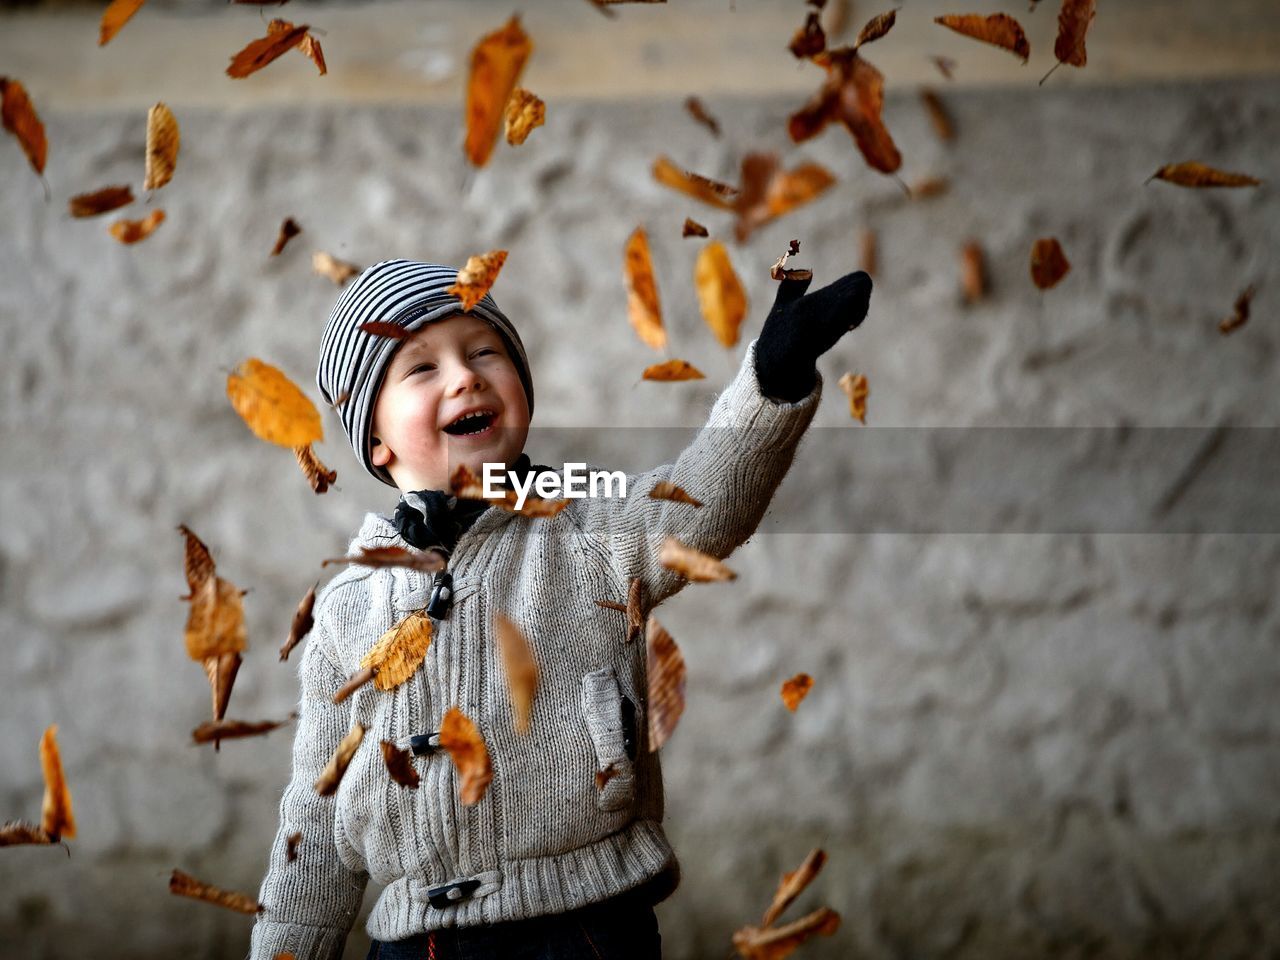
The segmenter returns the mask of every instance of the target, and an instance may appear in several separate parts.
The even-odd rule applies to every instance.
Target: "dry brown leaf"
[[[602,770],[597,770],[595,774],[595,784],[598,791],[602,791],[607,785],[619,772],[614,764],[610,764]]]
[[[395,743],[383,739],[380,743],[384,763],[392,779],[398,784],[410,789],[417,789],[420,783],[420,777],[412,762],[411,754],[406,750],[397,747]]]
[[[1030,55],[1030,46],[1022,27],[1015,18],[1002,13],[992,15],[964,14],[939,16],[934,18],[935,22],[965,36],[1009,50],[1026,62]]]
[[[286,857],[288,862],[292,862],[296,861],[298,854],[298,847],[303,839],[302,831],[296,831],[289,836],[286,841]],[[291,954],[277,954],[275,960],[279,960],[281,956],[293,957]]]
[[[803,26],[797,30],[789,44],[788,48],[797,59],[810,59],[825,50],[826,44],[826,38],[820,20],[820,14],[816,11],[809,11]]]
[[[391,690],[407,680],[414,674],[425,657],[432,638],[432,624],[430,616],[423,609],[410,614],[399,623],[387,630],[373,647],[360,661],[361,668],[370,668],[375,671],[374,684],[377,689],[385,691]]]
[[[650,615],[646,629],[647,641],[648,715],[649,750],[656,753],[672,734],[684,710],[685,702],[686,669],[684,659],[673,638],[654,616]]]
[[[242,652],[246,647],[246,633],[242,600],[243,592],[225,579],[215,576],[206,581],[190,596],[188,617],[184,633],[186,649],[191,659],[203,664],[208,658]]]
[[[1055,42],[1054,53],[1058,62],[1078,67],[1086,66],[1087,54],[1085,41],[1087,32],[1096,14],[1096,0],[1063,0],[1058,17],[1058,32]]]
[[[806,673],[799,673],[782,684],[780,693],[785,706],[789,710],[794,712],[800,703],[809,693],[814,683],[813,678]]]
[[[482,798],[492,779],[492,769],[484,740],[474,722],[456,707],[451,707],[444,716],[439,733],[440,746],[446,749],[456,769],[459,780],[459,798],[464,805],[473,805]]]
[[[448,289],[447,293],[460,299],[463,311],[471,311],[488,292],[496,280],[509,252],[505,250],[494,250],[483,254],[470,256],[462,269],[458,272],[455,284]]]
[[[1221,320],[1219,324],[1220,333],[1227,335],[1247,323],[1250,315],[1251,302],[1256,292],[1255,287],[1251,284],[1238,296],[1234,304],[1232,316]]]
[[[99,47],[107,44],[139,9],[144,4],[146,0],[112,0],[102,16],[100,24]]]
[[[341,686],[335,692],[332,697],[332,703],[340,704],[350,697],[353,693],[373,680],[377,672],[373,667],[365,667],[355,673]]]
[[[154,209],[144,218],[140,220],[132,220],[126,219],[118,220],[109,227],[110,234],[121,243],[128,244],[136,243],[149,237],[166,218],[165,212],[161,209]]]
[[[694,281],[699,304],[703,317],[713,334],[723,347],[732,347],[738,342],[742,323],[747,311],[746,294],[733,268],[727,249],[718,241],[712,241],[701,250],[695,264]]]
[[[184,535],[184,572],[189,591],[188,595],[182,600],[190,600],[207,581],[215,575],[215,565],[208,547],[185,525],[179,525],[178,530]]]
[[[597,599],[596,604],[604,608],[626,613],[627,608],[625,604],[613,601]]]
[[[469,161],[476,167],[483,167],[491,155],[510,98],[532,49],[532,43],[521,27],[519,15],[514,15],[504,27],[485,36],[472,50],[465,111],[467,129],[464,149]]]
[[[213,743],[217,745],[223,739],[238,739],[264,735],[284,725],[290,721],[248,721],[223,719],[215,721],[205,721],[192,732],[193,741],[197,744]]]
[[[41,764],[45,786],[42,804],[41,829],[55,842],[76,837],[76,826],[72,809],[71,795],[66,782],[56,738],[57,724],[52,724],[43,732],[39,747]]]
[[[357,553],[342,557],[325,559],[322,563],[322,567],[331,564],[348,564],[352,563],[376,568],[391,567],[402,567],[428,573],[434,573],[445,568],[447,557],[433,548],[423,552],[411,551],[403,547],[388,547],[370,548],[360,547]]]
[[[242,362],[228,377],[226,389],[232,405],[248,426],[261,439],[290,449],[323,440],[323,431],[318,410],[299,388],[279,369],[256,358],[250,358]]]
[[[674,536],[668,535],[664,540],[659,552],[659,561],[662,566],[683,576],[691,582],[718,582],[736,579],[737,574],[721,561],[712,556],[687,545]]]
[[[682,230],[682,237],[706,237],[709,235],[706,227],[695,221],[690,218],[686,218]]]
[[[306,594],[295,610],[287,640],[279,650],[279,659],[282,663],[287,659],[290,653],[297,645],[310,631],[314,624],[313,611],[318,581]]]
[[[360,268],[353,264],[335,257],[326,252],[320,251],[314,251],[312,258],[312,264],[313,272],[329,279],[336,285],[341,287],[349,280],[361,272]]]
[[[231,62],[226,71],[227,75],[236,79],[247,77],[261,69],[291,49],[300,45],[307,36],[310,25],[297,26],[275,19],[270,25],[266,36],[253,41],[232,57]],[[283,28],[278,24],[286,24]]]
[[[866,376],[862,374],[855,376],[847,371],[838,382],[840,388],[849,398],[851,416],[865,424],[866,410],[866,401],[869,394],[869,388]]]
[[[213,716],[215,721],[220,721],[224,717],[235,680],[242,661],[241,655],[235,651],[204,658],[203,664],[211,687]]]
[[[751,926],[744,927],[735,933],[733,940],[735,949],[744,960],[784,960],[806,941],[817,935],[831,936],[839,929],[840,915],[827,907],[822,907],[810,914],[782,927],[771,929],[762,929]]]
[[[336,792],[348,766],[363,738],[365,728],[357,722],[339,743],[329,761],[314,785],[319,796],[329,796]]]
[[[749,153],[742,160],[742,190],[735,208],[738,218],[735,228],[735,236],[739,242],[745,242],[755,229],[811,201],[835,183],[835,177],[824,167],[815,163],[806,163],[784,172],[774,154]]]
[[[954,70],[956,66],[956,62],[953,58],[938,56],[933,56],[929,58],[934,64],[945,79],[949,81],[954,79]]]
[[[961,275],[962,295],[965,303],[972,305],[980,300],[987,294],[987,284],[984,258],[981,246],[975,241],[969,241],[961,249]]]
[[[46,163],[48,149],[45,129],[36,112],[23,85],[18,81],[8,77],[0,76],[0,119],[5,130],[16,137],[35,172],[42,175]]]
[[[178,869],[174,869],[169,882],[169,890],[173,894],[200,900],[238,912],[246,914],[254,914],[263,912],[265,907],[249,896],[241,893],[225,890],[205,883]]]
[[[949,189],[949,181],[942,177],[927,177],[913,183],[910,188],[911,199],[925,199],[943,194]]]
[[[1161,166],[1149,179],[1160,179],[1180,186],[1196,188],[1217,187],[1243,187],[1260,185],[1262,181],[1248,175],[1222,171],[1199,162],[1191,161]]]
[[[316,65],[319,73],[322,77],[327,74],[327,67],[320,43],[312,34],[306,33],[299,45],[300,51]]]
[[[806,857],[800,866],[794,871],[784,872],[770,906],[762,917],[762,928],[770,928],[787,908],[809,885],[825,865],[827,856],[821,848],[814,848]]]
[[[539,677],[538,667],[528,640],[516,624],[502,614],[495,614],[495,627],[513,713],[513,725],[516,733],[525,734],[529,729],[533,701],[537,688]]]
[[[894,173],[901,165],[901,156],[882,119],[884,96],[883,75],[872,65],[859,56],[856,48],[845,48],[823,53],[814,60],[828,72],[822,88],[807,104],[789,118],[788,128],[791,139],[798,143],[816,136],[831,122],[838,121],[845,125],[869,165],[884,173]]]
[[[659,382],[674,382],[705,378],[704,374],[689,362],[682,359],[670,359],[645,368],[641,379]]]
[[[180,146],[180,132],[176,119],[170,109],[163,102],[153,105],[148,114],[146,141],[146,156],[144,189],[153,190],[161,188],[172,179]]]
[[[886,35],[896,22],[896,10],[891,10],[874,17],[862,28],[854,44],[855,49],[881,38]]]
[[[695,96],[689,96],[684,103],[685,109],[693,119],[704,126],[717,138],[722,134],[719,123],[710,113],[700,99]]]
[[[788,250],[781,255],[770,268],[770,276],[774,281],[793,280],[812,280],[812,270],[800,268],[787,268],[786,265],[790,258],[798,255],[800,243],[799,239],[792,239],[789,244]]]
[[[920,95],[929,117],[932,126],[939,139],[943,141],[950,141],[954,139],[955,135],[954,127],[950,118],[938,95],[933,90],[926,88],[921,90]]]
[[[655,180],[664,185],[717,208],[728,210],[733,208],[739,192],[735,187],[679,168],[665,156],[660,156],[655,160],[652,171]]]
[[[624,260],[624,271],[628,295],[628,319],[642,341],[655,350],[664,350],[667,342],[647,236],[643,227],[637,227],[630,236],[625,247]]]
[[[629,643],[639,638],[643,632],[645,620],[644,605],[644,590],[643,581],[638,577],[632,579],[629,586],[626,611],[628,620],[628,631],[627,642]]]
[[[457,467],[451,477],[451,492],[461,499],[484,500],[491,504],[509,512],[535,517],[548,517],[555,516],[569,505],[569,499],[550,500],[532,496],[527,496],[522,507],[517,507],[518,496],[513,490],[505,489],[500,497],[485,497],[483,484],[480,477],[464,464]]]
[[[659,499],[688,504],[698,508],[702,507],[702,502],[691,496],[682,488],[669,481],[658,481],[648,493],[647,496],[653,499]]]
[[[505,121],[505,135],[508,143],[514,146],[523,144],[532,130],[545,124],[545,103],[533,93],[523,88],[516,87],[506,108]]]
[[[870,276],[875,277],[878,271],[878,239],[876,231],[868,228],[863,230],[860,235],[860,260],[861,268]]]
[[[133,202],[134,196],[128,185],[107,187],[94,192],[76,195],[69,200],[69,211],[72,217],[82,218],[94,216],[120,208]]]
[[[22,821],[10,821],[0,826],[0,847],[16,845],[49,845],[55,842],[41,827]]]
[[[1058,239],[1050,237],[1037,239],[1033,245],[1030,258],[1030,271],[1034,284],[1041,290],[1052,288],[1067,274],[1071,266],[1064,253]]]
[[[336,480],[337,475],[336,471],[328,470],[326,466],[320,461],[311,444],[307,444],[293,448],[297,461],[313,491],[317,494],[324,494]]]
[[[282,223],[275,243],[271,252],[271,256],[277,256],[281,254],[289,240],[301,233],[302,229],[292,217],[288,217]]]
[[[411,336],[413,332],[401,325],[392,322],[375,320],[363,322],[358,326],[359,330],[372,336],[396,340],[403,340]]]

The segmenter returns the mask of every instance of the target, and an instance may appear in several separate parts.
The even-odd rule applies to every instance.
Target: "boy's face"
[[[372,463],[386,468],[402,492],[423,489],[449,489],[449,477],[463,463],[481,476],[483,462],[513,463],[523,450],[529,427],[529,409],[522,383],[498,333],[481,319],[467,315],[456,315],[428,324],[404,339],[393,357],[375,403],[373,425]],[[486,415],[458,423],[461,415],[480,410]]]

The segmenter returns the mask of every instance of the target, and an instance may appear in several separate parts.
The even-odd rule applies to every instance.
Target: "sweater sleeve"
[[[303,652],[300,674],[302,696],[292,755],[292,774],[280,804],[280,824],[258,900],[266,907],[253,927],[249,960],[271,960],[278,953],[289,952],[298,960],[327,960],[341,957],[346,939],[362,903],[368,874],[350,870],[340,857],[335,842],[335,796],[321,797],[313,786],[349,726],[348,708],[332,703],[332,696],[345,680],[325,650],[327,639],[318,618]],[[293,863],[287,857],[288,837],[301,832]]]
[[[816,412],[823,386],[820,374],[808,396],[790,403],[773,400],[763,394],[755,371],[755,340],[751,341],[735,378],[715,401],[705,426],[674,462],[628,478],[626,498],[588,498],[576,502],[585,505],[583,527],[588,534],[608,536],[619,575],[626,581],[638,576],[645,587],[646,606],[654,607],[683,587],[687,581],[659,564],[657,555],[667,535],[722,560],[752,535],[762,520],[775,491],[789,470],[800,440]],[[701,507],[648,497],[655,483],[665,480],[672,482],[703,503]]]

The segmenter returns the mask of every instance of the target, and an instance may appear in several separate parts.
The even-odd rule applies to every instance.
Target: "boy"
[[[814,361],[866,316],[872,283],[860,272],[805,297],[809,281],[783,280],[764,328],[697,437],[675,462],[628,479],[626,498],[575,499],[553,518],[515,514],[448,494],[450,472],[463,462],[480,476],[485,462],[501,462],[523,482],[536,468],[522,452],[533,407],[533,383],[518,333],[490,296],[465,315],[449,290],[456,269],[395,259],[369,267],[338,299],[323,336],[317,381],[325,401],[335,404],[360,464],[402,494],[393,518],[370,512],[350,548],[397,545],[447,555],[448,575],[351,565],[320,593],[300,669],[302,698],[293,751],[293,775],[281,802],[281,822],[259,898],[266,908],[253,929],[252,958],[265,960],[287,951],[299,960],[339,957],[369,877],[386,886],[367,921],[375,958],[648,958],[661,956],[653,909],[678,883],[678,864],[662,829],[663,793],[658,755],[647,744],[645,642],[630,642],[624,618],[595,604],[596,599],[626,600],[632,579],[640,579],[646,614],[685,583],[656,560],[666,535],[722,558],[753,534],[817,407],[822,385]],[[425,609],[432,618],[431,644],[417,673],[391,691],[366,684],[340,705],[332,698],[380,636],[411,613]],[[492,765],[492,781],[477,804],[461,804],[454,766],[437,744],[441,717],[457,706],[481,731]],[[516,734],[493,623],[498,612],[512,619],[527,637],[540,669],[528,734]],[[321,797],[312,786],[340,740],[357,723],[367,730],[334,796]],[[386,772],[379,742],[411,748],[419,787],[401,787]],[[645,496],[659,480],[670,480],[704,503],[701,508]],[[402,338],[369,335],[358,328],[371,320],[393,323],[409,333]],[[296,860],[286,853],[296,832]]]

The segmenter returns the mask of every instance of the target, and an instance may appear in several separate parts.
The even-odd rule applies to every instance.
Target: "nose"
[[[485,386],[485,381],[480,373],[476,370],[464,359],[457,362],[451,374],[449,396],[459,396],[471,391],[478,391]]]

